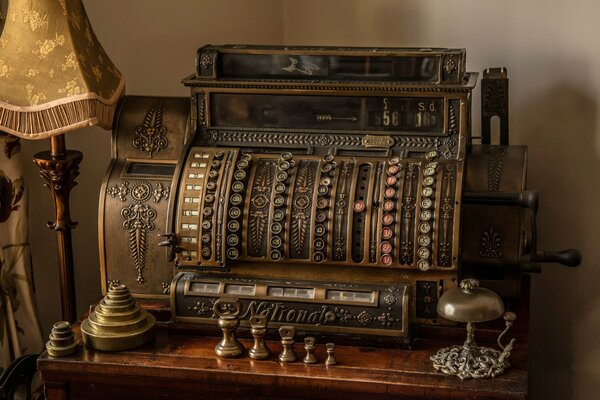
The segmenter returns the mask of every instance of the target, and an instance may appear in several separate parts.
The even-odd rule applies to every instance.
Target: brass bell
[[[436,370],[449,375],[457,375],[460,379],[471,378],[490,378],[499,375],[510,365],[508,361],[512,350],[515,338],[506,345],[502,345],[502,340],[516,319],[516,315],[511,312],[505,313],[503,302],[497,294],[488,289],[479,287],[479,282],[474,279],[466,279],[461,281],[459,287],[450,290],[442,295],[438,301],[437,312],[439,316],[452,321],[467,323],[467,338],[463,345],[456,345],[440,349],[436,354],[430,357]],[[473,323],[490,321],[498,318],[504,314],[506,325],[504,331],[499,335],[497,342],[501,351],[486,347],[477,346],[474,339],[474,328]]]

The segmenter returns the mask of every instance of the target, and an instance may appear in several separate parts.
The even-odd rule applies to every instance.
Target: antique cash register
[[[475,278],[510,302],[519,299],[522,273],[538,271],[540,262],[552,261],[575,266],[580,260],[576,250],[554,253],[537,251],[535,232],[537,193],[526,190],[526,147],[508,145],[507,136],[495,146],[486,138],[477,145],[471,134],[471,101],[478,74],[466,72],[466,53],[459,49],[332,48],[248,46],[206,46],[198,50],[196,72],[182,82],[192,90],[189,98],[127,97],[122,101],[114,127],[112,160],[105,177],[100,200],[99,236],[103,290],[116,283],[126,284],[138,298],[162,299],[178,325],[214,325],[213,302],[228,294],[240,298],[242,327],[253,314],[267,316],[270,329],[289,324],[304,332],[374,340],[387,338],[401,344],[407,344],[416,327],[452,324],[437,317],[436,304],[441,293],[456,287],[461,278]],[[507,106],[506,78],[489,75],[484,91],[485,111]]]

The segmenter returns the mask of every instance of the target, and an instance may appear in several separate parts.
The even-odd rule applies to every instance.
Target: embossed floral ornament
[[[0,223],[5,222],[9,218],[11,213],[19,208],[19,201],[21,200],[23,193],[23,179],[22,177],[12,181],[0,169]]]

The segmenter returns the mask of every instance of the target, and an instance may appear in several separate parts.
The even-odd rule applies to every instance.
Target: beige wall
[[[395,0],[347,1],[307,0],[301,1],[193,1],[104,0],[85,2],[94,29],[112,59],[125,75],[130,94],[187,95],[179,80],[192,71],[196,47],[208,43],[271,43],[331,45],[467,47],[469,71],[479,71],[490,66],[507,66],[510,78],[511,143],[529,145],[529,187],[538,189],[541,196],[539,216],[540,249],[578,247],[584,255],[584,263],[577,271],[551,265],[533,279],[530,343],[530,367],[533,399],[584,399],[597,397],[600,386],[600,291],[597,287],[600,280],[600,248],[597,244],[600,222],[597,205],[600,194],[600,118],[597,99],[600,87],[600,49],[596,43],[600,33],[600,3],[596,1],[476,1],[399,1]],[[78,187],[73,190],[73,217],[81,222],[75,236],[79,313],[99,296],[99,279],[96,243],[96,218],[97,196],[102,175],[108,162],[110,134],[99,129],[92,128],[69,136],[68,144],[85,152]],[[46,189],[39,187],[36,170],[29,169],[32,198],[31,215],[32,243],[41,316],[45,330],[60,316],[55,261],[54,235],[42,226],[51,215]],[[477,91],[473,110],[475,135],[479,132],[479,95]],[[26,144],[26,151],[33,152],[45,147],[46,143]]]

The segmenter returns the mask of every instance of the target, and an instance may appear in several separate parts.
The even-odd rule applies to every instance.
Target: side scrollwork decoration
[[[133,146],[141,151],[147,152],[149,157],[152,158],[154,153],[158,152],[164,149],[168,146],[168,140],[166,136],[167,129],[163,124],[163,102],[162,99],[150,107],[146,113],[143,123],[135,128],[135,136],[133,140]]]
[[[146,203],[151,199],[156,203],[160,202],[163,198],[168,199],[170,192],[170,188],[165,186],[160,182],[153,185],[146,181],[141,181],[133,183],[124,181],[107,188],[107,193],[113,197],[117,197],[123,202],[127,201],[128,196],[134,202],[122,208],[120,213],[123,220],[122,226],[128,234],[128,238],[130,246],[130,253],[134,262],[137,275],[136,281],[142,285],[146,280],[144,274],[148,244],[148,233],[155,229],[155,220],[157,216],[157,211]]]

